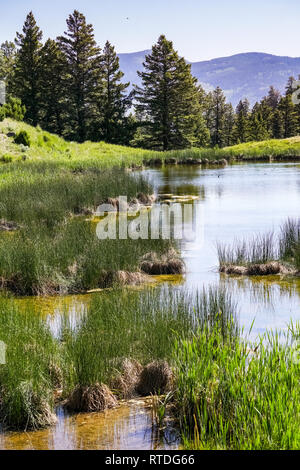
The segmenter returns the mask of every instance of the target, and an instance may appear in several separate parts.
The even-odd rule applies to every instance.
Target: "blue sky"
[[[118,52],[133,52],[150,48],[162,32],[173,41],[175,48],[190,61],[205,60],[230,55],[241,52],[263,52],[300,57],[299,25],[300,11],[300,0],[254,0],[250,1],[234,0],[108,0],[52,0],[48,1],[36,0],[0,0],[0,42],[15,38],[15,32],[21,30],[26,15],[31,9],[44,33],[44,39],[57,36],[65,30],[65,18],[75,9],[82,11],[94,26],[96,39],[101,46],[108,39],[115,45]]]

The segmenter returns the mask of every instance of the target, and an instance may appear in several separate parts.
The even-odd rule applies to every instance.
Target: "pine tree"
[[[17,33],[16,42],[18,48],[14,73],[12,81],[12,91],[16,97],[20,98],[23,104],[26,108],[25,120],[33,125],[37,125],[38,121],[40,91],[39,87],[40,73],[40,56],[42,33],[36,23],[33,13],[31,11],[27,16],[23,29],[23,33]]]
[[[82,142],[86,139],[91,123],[94,117],[94,93],[95,87],[100,75],[100,49],[95,42],[93,28],[91,24],[87,24],[85,16],[76,10],[67,19],[68,30],[64,34],[66,35],[58,37],[58,43],[61,50],[66,57],[68,66],[68,77],[65,90],[67,92],[71,110],[68,118],[70,126],[73,130],[73,137]]]
[[[275,111],[279,103],[281,96],[280,92],[272,86],[271,86],[269,90],[268,94],[264,99],[268,107]]]
[[[288,90],[286,96],[281,98],[278,108],[282,116],[283,128],[283,137],[288,138],[297,135],[298,131],[298,118],[296,108],[292,101],[292,97]]]
[[[284,127],[282,114],[279,109],[276,109],[273,114],[272,119],[272,137],[276,139],[282,139],[284,136]]]
[[[138,73],[142,80],[142,87],[135,86],[136,110],[138,115],[142,118],[145,131],[143,137],[139,134],[144,146],[166,151],[172,149],[191,147],[197,140],[196,134],[200,110],[199,106],[197,80],[191,75],[191,66],[186,63],[173,48],[173,44],[162,35],[152,49],[152,53],[146,56],[144,64],[144,71]]]
[[[41,92],[40,101],[40,125],[49,131],[61,135],[71,132],[66,128],[67,124],[66,122],[68,106],[68,101],[66,98],[66,88],[67,78],[66,74],[67,66],[66,58],[54,40],[48,39],[40,52],[40,62],[41,66],[40,77],[40,88]]]
[[[14,43],[6,41],[0,45],[0,79],[8,81],[11,80],[11,76],[12,74],[16,56],[16,48]]]
[[[267,140],[270,136],[267,125],[268,125],[268,123],[266,119],[264,119],[262,112],[260,109],[255,110],[254,108],[251,117],[250,132],[250,136],[251,140],[256,141],[260,141]]]
[[[250,141],[250,125],[249,116],[250,108],[249,101],[246,99],[240,101],[236,109],[236,116],[235,133],[235,137],[236,141],[241,143]]]
[[[234,144],[234,132],[235,120],[235,116],[233,108],[231,104],[226,104],[225,107],[224,123],[223,134],[223,141],[225,146],[230,146]]]
[[[225,123],[226,103],[226,99],[224,94],[221,88],[217,87],[212,93],[211,107],[211,116],[210,114],[211,122],[211,126],[210,130],[211,138],[211,145],[216,146],[222,147],[224,145],[225,141],[224,129]]]
[[[98,132],[100,139],[110,143],[121,143],[120,139],[122,132],[122,127],[129,123],[126,120],[126,113],[131,103],[130,96],[127,96],[125,92],[130,83],[122,83],[122,79],[124,74],[119,67],[119,59],[113,46],[107,41],[103,50],[101,57],[101,67],[102,79],[99,83],[100,87],[98,99],[98,106],[101,121]]]

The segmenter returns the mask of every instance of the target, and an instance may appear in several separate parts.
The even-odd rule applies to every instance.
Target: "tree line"
[[[81,142],[88,140],[136,146],[160,150],[166,150],[208,146],[222,147],[244,142],[291,137],[300,134],[300,105],[295,105],[292,99],[294,78],[290,76],[284,96],[271,85],[267,96],[251,108],[248,99],[241,100],[235,110],[228,102],[220,86],[207,93],[191,73],[191,66],[174,50],[172,42],[161,35],[143,63],[143,71],[137,71],[141,81],[141,86],[134,85],[132,91],[128,91],[130,83],[125,83],[115,49],[108,40],[102,50],[96,43],[92,24],[88,24],[84,15],[76,10],[66,19],[67,27],[63,35],[42,42],[43,35],[31,11],[27,16],[21,33],[17,33],[15,43],[7,41],[0,46],[0,79],[5,80],[8,100],[1,114],[21,119],[23,115],[26,122],[62,136],[67,139]]]

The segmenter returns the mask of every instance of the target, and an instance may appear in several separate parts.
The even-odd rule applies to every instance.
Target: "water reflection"
[[[177,431],[173,428],[171,423],[164,431],[159,431],[153,423],[150,406],[150,400],[144,399],[136,399],[123,404],[117,408],[106,412],[89,414],[65,415],[62,407],[57,410],[58,421],[56,426],[48,429],[33,432],[0,434],[0,448],[7,450],[11,449],[20,450],[69,450],[73,449],[98,450],[118,450],[143,449],[147,450],[162,449],[176,449],[180,445]]]

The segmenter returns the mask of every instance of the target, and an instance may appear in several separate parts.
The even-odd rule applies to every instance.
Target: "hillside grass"
[[[202,148],[195,148],[183,150],[176,150],[165,152],[159,152],[98,142],[98,143],[88,141],[83,143],[69,142],[58,136],[42,130],[39,126],[35,128],[22,122],[16,122],[10,119],[5,119],[0,125],[0,162],[4,163],[17,162],[37,163],[41,162],[72,169],[108,167],[132,167],[162,163],[171,159],[178,162],[195,163],[200,160],[207,160],[212,163],[222,159],[233,160],[264,160],[272,158],[277,159],[300,159],[300,136],[287,139],[261,141],[263,142],[250,142],[220,149]],[[17,133],[24,129],[29,135],[31,143],[30,148],[15,144],[13,137],[7,137],[7,133],[12,132]]]

